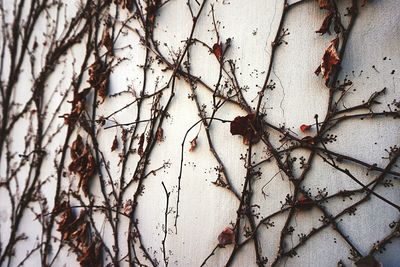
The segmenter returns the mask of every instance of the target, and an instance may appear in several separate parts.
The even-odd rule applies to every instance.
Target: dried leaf
[[[122,9],[126,9],[125,8],[129,10],[130,11],[132,11],[134,6],[134,1],[132,0],[114,0],[114,3],[117,5],[121,5]]]
[[[82,210],[78,217],[74,216],[68,202],[68,210],[64,210],[69,214],[65,216],[72,216],[65,221],[62,220],[65,218],[63,213],[62,218],[63,219],[59,222],[59,226],[58,229],[62,234],[62,239],[65,240],[70,240],[72,237],[73,233],[77,230],[79,226],[83,224],[85,220],[85,212],[83,211]]]
[[[190,147],[189,152],[192,152],[196,149],[197,145],[197,140],[198,136],[197,136],[192,140],[190,142]]]
[[[161,4],[161,0],[155,0],[153,1],[149,1],[149,5],[145,8],[147,12],[147,16],[150,23],[153,24],[154,24],[156,15],[159,8]]]
[[[164,140],[163,132],[163,128],[159,127],[158,128],[156,132],[156,140],[159,142],[163,142]]]
[[[82,255],[77,258],[79,262],[81,267],[102,267],[102,249],[103,245],[101,241],[97,238],[87,247],[84,247]]]
[[[310,130],[312,126],[311,125],[303,124],[300,126],[300,130],[303,132],[309,131]]]
[[[235,242],[235,234],[233,229],[229,227],[226,227],[218,236],[218,242],[220,246],[223,246],[227,245],[232,244]]]
[[[71,148],[71,158],[74,160],[78,159],[83,153],[83,149],[84,145],[82,137],[78,134],[74,142],[72,143]]]
[[[322,61],[319,67],[316,70],[314,74],[319,75],[321,72],[323,76],[325,81],[325,85],[328,86],[329,80],[334,67],[339,64],[340,60],[339,56],[337,52],[337,48],[339,43],[339,38],[336,38],[330,42],[330,44],[326,50],[323,56]]]
[[[113,52],[113,42],[111,38],[107,27],[105,27],[103,33],[102,38],[100,42],[100,45],[104,46],[107,49],[108,53],[112,54]]]
[[[68,229],[75,219],[75,217],[71,209],[69,202],[65,201],[64,201],[59,205],[54,207],[54,212],[56,213],[61,212],[61,218],[59,222],[58,221],[58,226],[57,230],[61,232],[61,238],[64,240],[68,239],[68,238],[70,234],[68,230]]]
[[[118,139],[116,134],[112,144],[111,149],[111,151],[113,151],[117,149],[118,149],[119,145]]]
[[[239,116],[237,117],[231,122],[230,127],[230,131],[232,135],[239,135],[243,136],[243,140],[244,144],[255,143],[257,143],[260,139],[261,122],[257,119],[255,114],[249,114],[245,116]]]
[[[86,103],[86,97],[89,93],[91,89],[92,88],[87,88],[82,91],[82,92],[74,94],[74,98],[72,102],[72,110],[70,114],[66,114],[62,117],[64,117],[64,123],[70,126],[74,126],[79,119],[82,113],[85,109]]]
[[[129,199],[125,202],[123,209],[123,213],[127,215],[127,216],[131,216],[130,215],[133,209],[132,205],[132,201],[133,200]]]
[[[79,247],[85,247],[89,244],[90,228],[89,222],[85,221],[84,222],[78,225],[75,231],[71,233],[70,237],[76,242]]]
[[[215,43],[213,46],[213,53],[219,61],[221,59],[222,55],[222,46],[221,44]]]
[[[331,4],[329,0],[317,0],[320,8],[323,9],[327,9],[331,8]]]
[[[109,81],[110,69],[107,63],[103,62],[99,56],[97,56],[95,61],[89,68],[89,79],[88,81],[90,85],[94,88],[101,99],[101,103],[103,103],[105,99],[108,94]]]
[[[73,143],[71,147],[71,155],[72,161],[69,165],[68,168],[70,172],[78,174],[80,178],[78,186],[84,193],[86,197],[89,192],[89,182],[90,178],[94,175],[95,171],[95,160],[91,152],[90,146],[88,144],[84,145],[82,139],[82,137],[78,134],[76,139]]]
[[[94,157],[91,152],[88,144],[86,144],[84,152],[84,158],[86,162],[86,167],[82,173],[81,171],[81,177],[80,184],[81,182],[81,187],[86,197],[88,195],[89,191],[89,180],[95,173],[95,161]]]

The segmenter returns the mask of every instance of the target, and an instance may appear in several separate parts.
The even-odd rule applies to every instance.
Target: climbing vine
[[[284,266],[290,259],[301,263],[301,251],[320,236],[332,234],[335,243],[340,241],[348,250],[333,265],[379,266],[377,254],[382,253],[400,236],[399,199],[393,196],[399,193],[399,141],[385,145],[381,162],[375,162],[342,152],[336,144],[347,137],[338,131],[348,123],[367,128],[372,124],[387,120],[398,129],[400,114],[400,98],[388,99],[387,91],[396,91],[395,82],[398,78],[392,58],[388,55],[371,67],[373,77],[385,83],[357,104],[353,100],[367,84],[358,81],[371,78],[361,70],[346,72],[346,53],[356,31],[358,17],[371,6],[368,1],[308,0],[291,1],[287,0],[276,1],[270,32],[253,31],[251,35],[266,35],[267,51],[253,51],[265,55],[264,71],[256,70],[244,79],[235,36],[227,36],[218,11],[230,5],[230,1],[184,0],[77,1],[71,4],[56,0],[1,2],[1,54],[0,191],[1,207],[0,266],[18,266],[39,262],[43,266],[57,266],[71,260],[83,266],[184,266],[174,256],[180,251],[172,239],[187,226],[182,223],[188,206],[186,192],[197,190],[188,183],[190,167],[199,168],[201,154],[210,169],[206,183],[222,195],[233,199],[221,209],[233,211],[216,235],[202,242],[209,244],[208,253],[190,262],[190,266],[234,266],[243,251],[255,257],[250,261],[258,266]],[[284,52],[295,44],[288,21],[292,14],[304,6],[317,9],[324,16],[314,34],[325,43],[310,79],[315,79],[326,100],[314,104],[325,108],[324,112],[294,126],[285,122],[284,98],[289,98],[276,69]],[[370,219],[382,222],[387,234],[371,245],[356,239],[346,228],[346,218],[359,215],[359,209],[372,202],[379,202],[387,211],[387,217]],[[177,33],[168,28],[169,16],[176,16],[170,7],[177,5],[185,13],[187,32]],[[160,227],[154,230],[159,237],[151,239],[144,217],[156,212],[148,205],[149,198],[158,203]],[[322,186],[325,182],[314,183],[316,174],[321,179],[343,179],[354,186],[336,189]],[[240,148],[241,154],[226,154],[218,141],[219,134]],[[218,67],[210,77],[200,75],[199,58]],[[205,239],[211,225],[189,226],[191,232],[202,232]],[[250,87],[244,84],[247,79],[261,81],[260,85]],[[277,105],[271,100],[278,92],[284,97]],[[284,116],[281,122],[273,116],[280,108]],[[232,158],[240,162],[241,173],[237,174]],[[179,118],[198,116],[188,124]],[[384,63],[392,70],[388,73],[379,70]],[[273,187],[287,187],[276,191],[286,193],[275,196]],[[358,136],[357,142],[366,142],[365,137]],[[303,220],[311,222],[312,226],[301,225]],[[182,34],[185,39],[174,41]],[[208,28],[207,35],[200,31]],[[355,149],[357,145],[345,143]]]

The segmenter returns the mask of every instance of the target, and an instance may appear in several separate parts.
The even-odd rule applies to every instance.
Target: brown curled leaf
[[[67,114],[63,115],[64,121],[64,123],[70,126],[74,126],[79,119],[86,106],[86,98],[87,96],[90,92],[91,88],[86,88],[81,92],[74,94],[74,97],[71,103],[72,103],[72,109],[70,114]]]
[[[74,160],[78,159],[83,152],[84,143],[83,142],[82,137],[78,134],[74,142],[72,143],[71,148],[71,158]],[[70,169],[70,171],[74,171],[72,170]]]
[[[71,147],[71,155],[72,161],[68,167],[69,171],[78,175],[80,177],[78,187],[81,188],[85,196],[87,196],[89,192],[89,181],[91,177],[95,174],[95,160],[92,154],[90,146],[88,144],[84,145],[83,142],[82,137],[78,134],[76,139],[73,143]]]
[[[101,267],[102,265],[102,249],[103,245],[102,241],[98,238],[95,238],[91,243],[89,246],[85,246],[82,251],[82,255],[77,258],[78,262],[79,262],[81,267]]]
[[[116,151],[114,150],[118,149],[119,145],[118,139],[116,134],[112,144],[111,149],[111,151]]]
[[[163,142],[164,140],[163,132],[163,128],[159,127],[158,126],[156,133],[156,138],[157,142]]]
[[[67,209],[69,210],[65,209],[65,216],[71,216],[67,219],[69,220],[62,220],[65,219],[64,214],[62,215],[61,220],[59,223],[59,226],[57,230],[61,232],[63,241],[64,240],[69,240],[74,241],[76,240],[72,236],[74,232],[76,232],[79,226],[82,225],[85,221],[85,217],[86,215],[84,211],[81,211],[78,217],[75,217],[75,216],[72,212],[71,208],[68,202],[68,206],[64,206],[69,208]]]
[[[132,11],[134,7],[134,0],[114,0],[114,2],[116,5],[120,5],[122,9],[126,9],[125,8],[130,11]]]
[[[60,221],[58,222],[58,226],[57,230],[61,232],[61,236],[62,240],[67,240],[70,234],[68,230],[70,226],[73,222],[75,219],[75,217],[70,206],[69,202],[65,201],[64,201],[59,205],[54,207],[54,212],[56,213],[61,212]]]
[[[113,42],[111,38],[107,27],[105,27],[103,33],[101,41],[100,40],[100,45],[105,47],[110,55],[111,54],[113,53]]]
[[[325,81],[325,85],[328,86],[330,77],[334,68],[339,64],[340,60],[339,56],[337,52],[337,48],[339,44],[339,38],[335,38],[335,39],[331,41],[329,45],[326,49],[321,62],[320,66],[316,69],[315,74],[319,75],[321,72]]]
[[[215,55],[218,60],[220,60],[222,56],[222,46],[221,44],[215,43],[213,46],[212,51],[214,55]]]
[[[90,225],[88,221],[84,221],[78,225],[77,226],[75,231],[71,233],[70,239],[74,240],[80,248],[81,247],[86,247],[89,243],[90,229]]]
[[[133,208],[132,200],[130,199],[128,199],[125,203],[123,207],[123,213],[128,216],[130,216],[132,212]]]
[[[230,131],[232,135],[239,135],[243,136],[243,143],[247,145],[251,143],[257,143],[260,139],[261,124],[259,120],[257,119],[255,114],[249,114],[245,116],[239,116],[237,117],[231,122],[230,127]]]
[[[151,25],[154,25],[157,12],[161,5],[161,0],[155,0],[153,1],[149,1],[149,3],[147,7],[145,8],[147,12],[147,16],[149,21]]]
[[[109,88],[109,78],[111,70],[106,62],[102,61],[102,59],[98,56],[96,56],[96,58],[95,62],[91,65],[90,66],[88,71],[89,73],[89,78],[88,82],[91,86],[91,87],[95,89],[98,95],[101,99],[101,103],[103,103],[108,94]]]
[[[330,0],[317,0],[319,5],[320,9],[330,9],[332,6]]]
[[[196,149],[197,145],[197,140],[198,136],[195,137],[195,138],[190,141],[190,147],[189,152],[192,152]]]
[[[226,227],[218,236],[218,242],[219,246],[223,246],[227,245],[232,244],[235,242],[235,235],[234,230],[230,227]]]

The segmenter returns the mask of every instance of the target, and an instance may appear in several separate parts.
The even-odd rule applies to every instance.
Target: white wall
[[[199,124],[190,131],[184,142],[181,185],[177,233],[174,226],[182,145],[185,134],[199,119],[195,102],[187,97],[192,91],[183,77],[176,80],[175,94],[169,107],[168,116],[162,124],[164,141],[155,143],[145,174],[167,162],[167,167],[144,179],[144,193],[139,198],[135,215],[144,245],[151,256],[164,266],[162,247],[166,198],[162,181],[170,193],[166,246],[169,266],[199,266],[218,243],[217,237],[224,228],[235,222],[239,202],[229,190],[213,185],[218,175],[218,163],[210,151],[204,128]],[[325,117],[329,94],[321,76],[316,76],[314,72],[334,35],[316,33],[328,11],[320,10],[317,1],[305,1],[289,9],[283,25],[291,33],[283,39],[287,42],[277,48],[270,78],[277,84],[274,90],[267,90],[263,100],[267,122],[290,129],[291,134],[301,139],[306,135],[299,130],[300,124],[315,124],[314,115],[318,113],[320,121]],[[342,59],[341,80],[346,76],[354,83],[338,109],[359,105],[376,91],[387,88],[386,93],[377,100],[382,103],[373,107],[374,112],[389,110],[388,104],[399,100],[400,64],[400,8],[396,0],[374,0],[361,7]],[[245,89],[244,97],[252,107],[256,106],[258,92],[263,85],[271,53],[271,43],[274,39],[283,10],[281,0],[223,1],[207,1],[193,36],[211,46],[216,42],[211,10],[213,3],[221,41],[232,38],[231,47],[224,58],[235,61],[238,84]],[[15,246],[15,255],[10,258],[9,266],[17,266],[26,254],[45,240],[40,222],[34,213],[43,214],[52,211],[62,146],[67,135],[67,127],[60,115],[70,113],[72,96],[71,80],[79,74],[85,51],[86,34],[82,42],[76,45],[55,64],[55,70],[46,82],[43,98],[50,104],[43,120],[49,129],[42,142],[46,153],[38,181],[46,182],[40,187],[41,199],[31,204],[24,214],[18,233],[25,233],[28,237]],[[399,144],[400,121],[389,116],[345,121],[328,133],[337,134],[337,142],[325,145],[330,150],[385,169],[389,161],[386,149]],[[114,67],[110,77],[110,95],[97,109],[97,118],[110,114],[138,97],[143,84],[143,68],[145,50],[134,30],[144,31],[134,18],[127,25],[115,43]],[[340,230],[364,257],[376,243],[394,231],[388,225],[399,220],[399,211],[372,195],[370,200],[358,206],[355,215],[346,214],[336,221]],[[346,266],[354,264],[350,259],[350,245],[329,225],[296,250],[298,256],[277,261],[277,266],[336,266],[341,259]],[[160,9],[154,36],[167,60],[173,60],[183,50],[191,29],[192,19],[185,0],[172,0]],[[282,172],[274,176],[279,170],[276,160],[261,165],[261,176],[252,179],[254,209],[261,214],[256,222],[280,209],[287,194],[293,194],[293,185]],[[241,137],[230,135],[229,124],[214,120],[209,128],[211,139],[236,192],[241,193],[246,173],[241,155],[248,153]],[[354,181],[316,156],[303,184],[315,197],[319,188],[327,188],[328,193],[361,188]],[[37,128],[37,119],[24,115],[9,134],[9,149],[3,148],[0,169],[0,181],[6,181],[11,168],[16,169],[21,159],[17,154],[29,154],[33,149],[33,139],[27,146],[22,140],[34,131],[28,127],[30,121]],[[20,201],[26,179],[33,176],[29,173],[34,159],[29,157],[28,161],[14,177],[9,190],[3,185],[0,189],[0,238],[3,250],[9,239],[12,213],[11,198]],[[97,139],[113,181],[119,186],[121,171],[120,157],[122,140],[120,127],[106,129],[97,125]],[[191,72],[213,89],[218,80],[220,66],[214,55],[199,43],[190,48]],[[258,232],[261,255],[268,258],[267,267],[274,261],[278,250],[280,234],[289,212],[284,212],[272,219],[276,227],[261,226]],[[308,212],[296,209],[290,224],[296,230],[284,240],[289,249],[300,241],[298,235],[320,227],[321,212],[315,207]],[[17,102],[24,104],[30,97],[32,84],[31,66],[27,55],[12,97]],[[171,77],[173,70],[162,71],[166,66],[154,60],[148,70],[146,92],[151,93],[163,87]],[[56,256],[60,235],[54,225],[50,261],[55,257],[54,266],[80,266],[67,243]],[[43,32],[50,31],[43,16],[33,33],[39,44],[33,69],[36,78],[44,64],[44,56],[49,46],[43,46]],[[384,266],[399,266],[399,239],[394,239],[384,252],[373,254]],[[366,185],[381,174],[346,160],[338,165],[349,170]],[[374,191],[394,203],[400,204],[399,177],[388,175],[394,186],[379,185]],[[93,211],[94,221],[109,249],[114,245],[112,232],[104,213]],[[67,170],[71,159],[68,150],[62,180],[62,189],[77,191],[88,205],[88,200],[77,187],[78,177]],[[238,254],[231,266],[256,266],[254,246],[250,241]],[[322,205],[333,216],[363,197],[364,192],[344,201],[340,197]],[[234,104],[226,102],[215,114],[216,118],[230,120],[247,113]],[[206,266],[225,266],[234,245],[218,248]],[[119,241],[120,249],[119,260],[127,254],[128,218],[120,216]],[[213,95],[199,83],[196,91],[200,102],[205,105],[208,116],[212,115]],[[134,122],[138,111],[134,105],[110,118],[120,123]],[[90,190],[96,205],[105,205],[98,175],[90,181]],[[266,145],[261,142],[252,147],[256,164],[268,156]],[[79,10],[78,3],[70,2],[61,7],[62,22],[65,10],[67,20]],[[126,180],[130,181],[140,157],[134,153],[127,164]],[[40,248],[27,259],[25,266],[41,265]],[[69,147],[78,133],[93,146],[89,135],[80,127],[76,127],[69,141]],[[5,68],[1,74],[2,82],[7,83],[10,60],[7,52],[2,60]],[[152,99],[143,102],[140,120],[149,119]],[[281,136],[270,127],[266,127],[274,146],[279,147]],[[2,2],[7,13],[2,13],[3,17],[12,19],[13,2],[7,0]],[[165,108],[172,87],[163,92],[159,108]],[[131,199],[137,187],[136,181],[123,196],[124,200]],[[118,151],[109,151],[116,134],[120,143]],[[291,157],[309,156],[309,150],[296,150]],[[150,125],[143,121],[138,126],[137,135],[143,133]],[[189,153],[190,142],[198,133],[197,148]],[[352,1],[340,1],[340,9],[343,14]],[[119,20],[123,22],[131,13],[120,9]],[[105,182],[109,179],[104,162],[101,168]],[[301,172],[298,159],[293,170],[297,177]],[[86,69],[81,89],[88,87]],[[109,13],[114,18],[116,6],[112,3]],[[194,1],[189,1],[195,12],[200,9]],[[8,163],[7,151],[16,154]],[[45,198],[49,211],[41,211]],[[11,113],[15,114],[22,108],[15,105]],[[117,201],[111,196],[108,200],[112,207]],[[149,265],[141,253],[137,253],[140,260]],[[390,170],[400,173],[400,168],[396,165]],[[71,196],[71,205],[80,205]],[[117,33],[123,23],[116,23]],[[104,256],[104,262],[109,263],[111,258]],[[231,81],[224,75],[222,83]],[[342,17],[345,27],[349,18]],[[316,134],[315,125],[309,135]],[[108,120],[106,127],[115,124]],[[123,259],[120,265],[129,266]],[[243,219],[241,227],[249,223]],[[108,183],[107,192],[113,190]],[[54,17],[55,8],[49,13]],[[133,147],[138,148],[137,138]],[[224,65],[231,75],[226,61]],[[363,114],[369,110],[356,111]],[[57,131],[53,139],[48,138]],[[62,27],[58,33],[62,37]]]

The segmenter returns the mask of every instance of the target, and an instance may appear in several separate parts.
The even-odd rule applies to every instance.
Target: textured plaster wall
[[[188,98],[189,88],[183,80],[178,80],[175,96],[169,111],[170,116],[163,125],[165,141],[156,145],[153,151],[149,169],[155,168],[169,160],[170,167],[145,180],[145,192],[140,199],[137,213],[144,243],[148,246],[150,253],[162,261],[161,242],[163,237],[165,196],[161,182],[171,191],[171,209],[166,246],[170,253],[170,266],[199,266],[216,245],[218,234],[235,219],[239,201],[225,190],[212,184],[217,177],[216,162],[209,151],[204,131],[200,129],[196,150],[189,153],[189,143],[199,131],[199,126],[189,132],[184,148],[180,206],[177,234],[173,225],[182,141],[186,132],[198,119],[196,105]],[[278,48],[271,77],[276,83],[276,88],[264,97],[267,113],[266,120],[272,123],[284,125],[300,137],[304,135],[298,128],[303,123],[313,124],[315,113],[324,118],[328,94],[322,79],[314,74],[324,50],[333,37],[328,35],[321,36],[314,32],[320,27],[324,14],[313,0],[291,9],[284,26],[291,32],[285,39],[288,43]],[[382,103],[389,103],[400,96],[400,23],[400,7],[397,0],[374,0],[361,9],[343,59],[341,77],[347,75],[353,82],[355,91],[350,93],[345,104],[351,106],[367,99],[375,91],[387,86],[387,94],[380,99]],[[225,57],[236,61],[239,84],[247,88],[245,98],[255,107],[257,94],[264,81],[273,40],[282,9],[281,0],[213,1],[221,39],[232,38],[232,47]],[[332,132],[337,135],[337,142],[327,145],[332,150],[381,166],[385,165],[386,148],[400,143],[400,125],[398,120],[384,118],[371,121],[352,120],[344,123]],[[372,244],[390,232],[389,223],[399,219],[399,212],[373,196],[371,200],[360,206],[355,216],[344,216],[339,225],[361,252],[368,253]],[[280,262],[280,266],[335,266],[340,259],[351,267],[349,247],[329,226],[297,251],[298,256]],[[135,91],[142,86],[142,74],[138,65],[143,64],[144,50],[138,43],[138,37],[128,30],[115,44],[115,48],[130,44],[131,48],[115,52],[118,57],[128,57],[111,75],[111,93],[123,92],[130,85]],[[173,0],[164,7],[155,32],[160,43],[168,43],[168,47],[160,46],[162,51],[169,53],[178,52],[189,33],[191,18],[184,0]],[[240,137],[230,135],[229,123],[214,122],[211,128],[212,138],[236,190],[240,193],[246,171],[239,156],[247,152]],[[279,174],[264,186],[279,171],[275,164],[262,165],[262,177],[254,182],[254,203],[258,204],[260,214],[269,214],[280,209],[283,198],[293,190],[285,177]],[[317,188],[327,187],[331,193],[343,189],[356,189],[358,185],[341,173],[324,164],[321,159],[317,159],[305,184],[315,194]],[[61,98],[65,81],[70,81],[73,70],[82,59],[83,43],[72,49],[56,67],[56,72],[47,83],[46,98]],[[211,86],[218,82],[219,64],[207,49],[198,44],[191,48],[192,72]],[[54,162],[65,131],[64,129],[46,149],[48,153],[41,173],[51,181],[44,186],[44,193],[52,207],[54,188]],[[275,227],[260,231],[261,245],[264,256],[273,259],[276,254],[280,231],[286,217],[282,215],[274,219]],[[299,234],[319,225],[320,212],[314,210],[297,214],[291,224],[296,227],[292,237],[287,239],[287,246],[297,243]],[[115,134],[120,134],[120,129],[112,128],[99,132],[100,147],[105,151],[111,172],[118,177],[118,153],[109,151]],[[40,227],[32,213],[23,218],[23,227],[30,236],[15,251],[17,259],[21,259],[35,243],[35,233],[40,233]],[[209,4],[200,19],[194,36],[212,46],[215,41]],[[385,266],[400,266],[400,242],[396,239],[378,259]],[[5,192],[0,190],[0,213],[1,241],[9,235],[7,221],[9,205]],[[106,115],[134,99],[126,93],[123,97],[108,98],[97,115]],[[254,246],[249,243],[239,254],[233,266],[255,266]],[[14,98],[23,102],[30,79],[30,67],[27,61]],[[148,92],[153,92],[156,79],[161,87],[170,77],[168,72],[161,72],[155,63],[154,70],[148,79]],[[29,130],[25,121],[12,132],[14,151],[23,150],[21,141]],[[229,257],[232,245],[218,250],[206,266],[223,266]],[[229,120],[246,113],[229,103],[216,113],[216,117]],[[393,202],[400,203],[399,180],[394,180],[394,187],[377,189]],[[75,256],[71,256],[65,248],[54,265],[76,266]],[[121,123],[134,121],[136,111],[134,107],[114,116]],[[211,114],[212,94],[199,86],[199,97]],[[349,165],[360,180],[367,184],[373,174],[366,176],[367,170]],[[254,147],[255,160],[266,158],[265,147],[259,144]],[[333,213],[349,202],[337,201],[327,203],[327,208]],[[26,266],[39,266],[41,258],[37,254]],[[95,182],[90,186],[95,196],[100,194],[99,184]],[[35,33],[39,39],[46,28],[44,21]],[[70,106],[64,105],[59,114],[69,112]],[[72,10],[78,5],[68,1],[67,6]],[[128,168],[128,174],[133,173],[135,164]],[[109,233],[105,230],[105,240],[111,240]],[[100,215],[97,223],[101,226],[104,219]],[[61,92],[52,94],[58,84]],[[56,100],[50,110],[57,109]],[[8,6],[12,7],[12,1],[5,1]],[[5,169],[1,167],[0,175],[4,175]],[[127,235],[126,231],[122,230],[121,235]],[[127,226],[121,222],[121,229]]]

